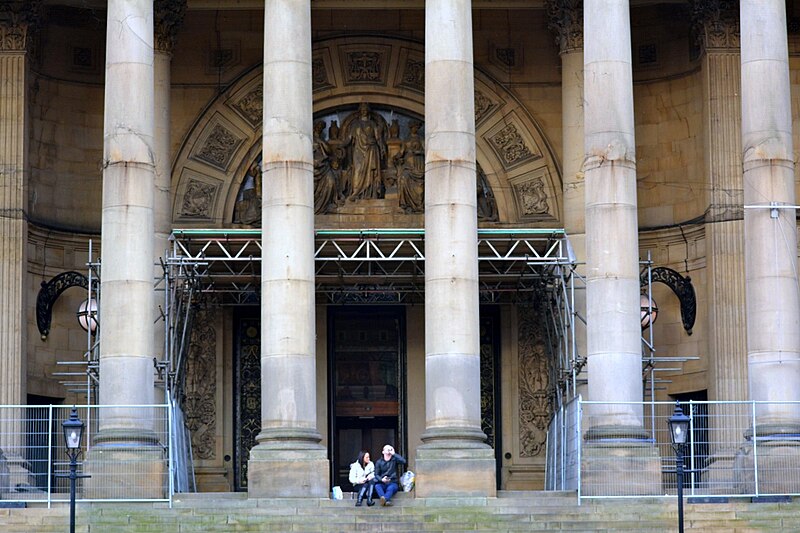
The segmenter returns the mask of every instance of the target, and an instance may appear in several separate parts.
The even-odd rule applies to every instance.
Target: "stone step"
[[[410,494],[399,494],[394,507],[355,507],[353,500],[289,499],[249,499],[243,494],[205,494],[177,495],[172,510],[164,504],[104,503],[78,505],[76,530],[90,533],[110,531],[118,532],[247,531],[299,531],[322,532],[357,531],[553,531],[674,531],[677,527],[677,507],[674,499],[585,500],[578,507],[575,493],[524,493],[502,493],[496,498],[416,499]],[[750,503],[743,499],[723,503],[687,504],[685,508],[686,530],[742,533],[750,531],[800,531],[800,502],[768,503]],[[4,533],[65,531],[68,520],[68,506],[59,504],[50,509],[38,504],[26,509],[0,509],[0,530]]]

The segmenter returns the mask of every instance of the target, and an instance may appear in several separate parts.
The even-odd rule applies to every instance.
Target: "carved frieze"
[[[700,44],[706,49],[719,49],[738,48],[740,44],[740,32],[738,0],[693,0],[691,6],[692,12],[693,30]]]
[[[583,48],[583,0],[546,0],[546,6],[549,18],[548,23],[548,27],[555,35],[555,40],[561,54],[565,53]]]
[[[178,30],[183,21],[187,6],[187,0],[155,0],[153,5],[154,11],[154,44],[156,50],[164,52],[171,53],[174,47]]]
[[[218,187],[217,185],[202,182],[194,179],[190,179],[184,193],[180,211],[181,217],[190,218],[211,218],[215,199]]]
[[[263,119],[263,84],[259,84],[243,96],[229,105],[255,130],[261,123]]]
[[[217,337],[214,322],[214,309],[202,307],[196,311],[189,342],[184,391],[184,411],[186,423],[190,433],[194,459],[208,460],[216,458],[216,395],[217,391],[216,358]]]
[[[14,51],[21,52],[28,49],[32,37],[41,20],[42,14],[42,0],[8,0],[0,3],[0,51]]]
[[[514,185],[514,190],[518,200],[521,215],[525,217],[539,215],[544,215],[549,213],[547,196],[542,178],[537,178]]]
[[[312,143],[314,168],[314,214],[344,214],[363,213],[363,205],[368,204],[396,214],[415,214],[424,212],[425,169],[424,123],[400,109],[376,109],[363,101],[355,111],[352,107],[326,112],[314,122]],[[260,158],[252,163],[242,181],[234,208],[233,223],[258,226],[261,220],[261,177]],[[476,174],[476,190],[479,219],[486,221],[498,221],[498,210],[493,191],[480,168]]]
[[[220,170],[225,171],[230,163],[232,157],[243,141],[243,140],[220,123],[216,123],[202,141],[200,148],[193,154],[193,158]]]
[[[509,123],[498,131],[491,134],[486,138],[499,157],[504,167],[509,168],[542,156],[538,152],[531,149],[527,144],[514,123]]]
[[[543,321],[539,313],[531,306],[519,305],[518,310],[518,399],[519,425],[518,432],[520,458],[532,458],[544,454],[548,428],[552,410],[550,404],[548,366],[544,343]]]

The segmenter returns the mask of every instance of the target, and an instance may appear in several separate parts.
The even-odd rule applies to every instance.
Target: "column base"
[[[473,432],[461,430],[447,431],[438,430],[426,432],[422,437],[424,444],[417,448],[415,460],[415,495],[420,498],[437,497],[496,497],[496,461],[493,449],[485,443],[486,436],[481,431]]]
[[[10,491],[10,472],[7,460],[1,449],[0,451],[0,499],[2,499],[2,495]]]
[[[709,458],[709,463],[702,471],[698,486],[700,494],[709,495],[725,495],[738,493],[737,482],[734,472],[734,463],[736,451],[727,450],[715,453]]]
[[[311,445],[307,443],[300,443],[293,445],[289,442],[264,442],[257,445],[251,449],[248,464],[248,496],[252,498],[328,498],[330,489],[329,478],[330,474],[326,448],[319,445]]]
[[[167,497],[169,478],[167,450],[159,444],[154,433],[150,439],[141,437],[148,434],[152,432],[140,432],[133,441],[130,437],[130,432],[113,430],[99,432],[95,438],[95,445],[87,451],[82,473],[92,476],[83,480],[84,497],[90,499],[118,498],[131,499],[163,499]]]
[[[752,442],[745,443],[741,446],[736,454],[733,465],[737,491],[740,494],[795,494],[800,492],[800,440],[784,438],[771,440],[763,437],[758,440],[755,451]],[[756,484],[756,464],[757,466],[757,487]]]
[[[581,470],[581,494],[588,496],[604,496],[655,495],[662,494],[661,458],[655,445],[646,439],[650,436],[640,428],[616,427],[605,427],[588,429],[582,449]]]

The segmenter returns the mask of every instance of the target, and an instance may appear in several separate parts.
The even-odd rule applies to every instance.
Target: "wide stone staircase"
[[[339,532],[368,531],[373,532],[550,531],[614,532],[619,531],[677,531],[677,499],[646,498],[584,501],[579,506],[575,492],[528,492],[500,491],[497,498],[417,499],[408,494],[398,494],[393,507],[355,507],[348,494],[340,501],[313,499],[249,499],[242,493],[177,494],[171,509],[164,503],[106,503],[78,504],[76,531],[83,532],[267,532]],[[685,531],[725,533],[800,531],[800,502],[753,502],[743,499],[712,503],[690,503],[685,506]],[[69,510],[67,505],[61,504],[49,509],[44,506],[10,509],[0,507],[0,533],[54,532],[68,531]]]

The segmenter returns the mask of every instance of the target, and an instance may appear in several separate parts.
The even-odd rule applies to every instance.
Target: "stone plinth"
[[[251,450],[248,465],[248,495],[252,498],[293,498],[328,498],[329,482],[329,464],[326,450],[321,447],[310,449],[297,448],[285,449],[261,444]]]
[[[168,475],[165,449],[158,445],[127,445],[116,443],[112,445],[97,445],[87,452],[83,473],[92,476],[83,481],[84,492],[83,497],[91,499],[114,498],[137,499],[160,499],[166,497],[168,488]]]
[[[639,434],[637,439],[621,434],[616,437],[594,435],[590,429],[582,449],[581,470],[581,494],[587,496],[610,496],[651,495],[661,493],[661,460],[657,449],[653,443],[646,440]],[[630,430],[624,427],[622,430],[626,435]]]
[[[418,448],[415,460],[416,466],[415,476],[416,496],[421,498],[434,497],[496,497],[496,464],[493,450],[487,446],[480,448],[460,448],[456,449],[423,445]]]
[[[743,494],[756,494],[756,487],[760,495],[777,494],[794,494],[800,492],[800,477],[797,469],[800,464],[800,440],[776,439],[772,440],[759,438],[754,451],[752,441],[741,446],[736,454],[733,464],[733,470],[736,492]],[[757,488],[756,485],[756,471],[757,473]]]

